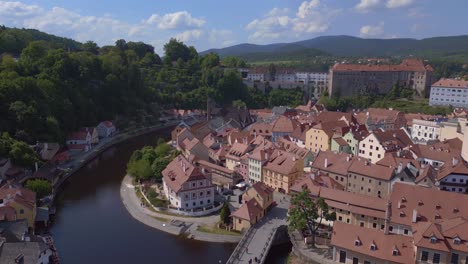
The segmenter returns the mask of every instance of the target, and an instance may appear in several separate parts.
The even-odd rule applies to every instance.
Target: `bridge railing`
[[[247,247],[249,241],[253,236],[256,230],[256,228],[254,227],[250,227],[245,233],[243,237],[241,239],[232,253],[226,264],[232,264],[237,262],[235,261],[239,261],[239,257],[242,249]]]
[[[265,260],[271,247],[273,243],[273,241],[277,232],[278,228],[276,225],[271,231],[265,244],[260,255],[260,262],[258,263],[264,263]]]

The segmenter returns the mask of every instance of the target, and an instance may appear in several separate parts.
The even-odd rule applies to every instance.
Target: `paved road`
[[[274,201],[276,201],[278,205],[274,207],[271,211],[267,213],[266,217],[260,221],[254,231],[253,236],[249,239],[248,246],[240,251],[239,259],[234,263],[249,263],[250,259],[254,264],[255,257],[260,260],[264,256],[268,254],[269,247],[272,242],[274,232],[279,226],[287,224],[286,220],[287,216],[287,211],[289,207],[289,197],[286,196],[279,193],[274,193]]]
[[[126,176],[122,182],[120,192],[122,200],[129,213],[137,220],[147,225],[165,232],[177,235],[184,233],[193,235],[193,239],[210,242],[231,243],[238,243],[242,236],[216,234],[198,231],[197,229],[199,225],[213,226],[220,220],[218,215],[199,217],[192,217],[172,216],[152,211],[146,208],[141,207],[139,198],[137,197],[130,177]],[[178,220],[184,222],[184,226],[180,227],[174,226],[170,224],[170,220]],[[154,217],[167,219],[167,222],[161,221]]]

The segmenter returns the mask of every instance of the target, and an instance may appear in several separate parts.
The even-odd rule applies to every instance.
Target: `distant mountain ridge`
[[[468,59],[468,35],[457,36],[439,37],[420,39],[403,38],[387,39],[365,39],[351,36],[341,35],[339,36],[323,36],[301,41],[290,43],[279,43],[263,45],[250,44],[246,43],[219,49],[211,49],[200,53],[203,54],[213,52],[218,53],[221,57],[228,56],[235,56],[244,57],[248,54],[262,54],[266,57],[269,52],[273,56],[278,53],[289,52],[290,47],[294,46],[296,50],[302,48],[302,50],[312,49],[319,53],[341,56],[408,56],[410,55],[428,57],[452,57],[461,56]]]

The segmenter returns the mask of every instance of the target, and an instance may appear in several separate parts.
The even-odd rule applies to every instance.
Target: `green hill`
[[[393,39],[366,39],[349,36],[324,36],[288,44],[283,43],[264,45],[244,44],[218,49],[212,49],[205,52],[215,52],[222,56],[226,56],[231,55],[243,57],[250,61],[254,60],[249,58],[266,58],[268,55],[284,57],[284,53],[288,53],[287,47],[294,46],[299,51],[307,52],[307,49],[315,49],[311,52],[321,51],[336,56],[358,57],[367,56],[408,56],[413,55],[428,58],[448,58],[464,62],[468,62],[468,35],[462,36],[453,36],[428,38],[419,40],[407,38]]]
[[[25,29],[9,28],[4,26],[0,26],[0,54],[5,52],[12,53],[16,55],[20,54],[23,48],[25,48],[31,41],[35,41],[40,40],[45,41],[47,45],[51,48],[61,48],[75,50],[79,49],[81,47],[81,43],[70,39],[56,36],[52,35],[33,29]]]

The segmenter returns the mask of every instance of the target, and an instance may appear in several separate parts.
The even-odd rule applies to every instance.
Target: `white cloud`
[[[280,38],[284,41],[289,41],[304,38],[306,33],[308,35],[327,31],[330,25],[331,20],[341,12],[341,9],[331,9],[326,6],[321,4],[318,0],[311,0],[302,2],[294,15],[290,14],[289,10],[283,10],[280,14],[277,7],[273,9],[260,18],[255,19],[246,25],[245,29],[253,32],[248,36],[250,41],[265,43]]]
[[[177,35],[176,36],[175,38],[183,42],[191,42],[199,39],[200,37],[203,33],[201,30],[197,29],[193,30],[188,30],[181,33]]]
[[[165,14],[155,14],[136,23],[131,23],[115,18],[108,14],[100,16],[89,16],[60,7],[54,7],[49,9],[36,5],[31,5],[19,2],[0,1],[0,24],[10,27],[33,28],[52,34],[72,38],[79,41],[93,40],[100,45],[114,44],[115,40],[123,38],[129,41],[143,41],[155,46],[157,52],[162,52],[162,47],[171,37],[175,37],[194,46],[201,50],[216,46],[226,46],[235,42],[235,38],[232,32],[220,29],[214,30],[204,28],[206,22],[203,18],[193,17],[188,11],[183,11]],[[278,10],[275,12],[284,12],[284,10]]]
[[[306,1],[302,2],[298,9],[297,16],[298,17],[303,19],[310,15],[314,9],[318,7],[320,5],[320,1],[318,0],[311,0],[310,2]]]
[[[415,0],[388,0],[386,4],[386,7],[389,8],[399,8],[408,6],[413,4]]]
[[[383,35],[384,33],[384,22],[382,22],[375,26],[371,25],[366,25],[360,28],[360,34],[361,36],[366,38],[371,37],[378,37]]]
[[[367,12],[372,9],[380,6],[380,0],[361,0],[355,7],[355,9],[361,12]]]
[[[428,14],[424,13],[420,8],[410,8],[408,12],[408,17],[413,18],[421,18],[428,17]]]
[[[186,11],[181,11],[179,12],[171,13],[160,16],[156,14],[151,15],[147,22],[147,23],[151,24],[156,23],[159,29],[180,29],[199,28],[203,26],[206,22],[204,19],[191,17],[193,16]]]

